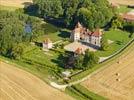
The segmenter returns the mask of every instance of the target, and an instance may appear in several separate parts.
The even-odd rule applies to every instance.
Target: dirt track
[[[111,100],[133,100],[134,96],[134,45],[128,52],[123,55],[118,59],[115,60],[111,63],[106,66],[103,67],[105,68],[96,73],[92,75],[91,76],[89,79],[82,83],[82,85],[89,89],[89,90],[99,94],[106,97]],[[118,62],[119,60],[119,64]],[[118,76],[117,74],[118,72]]]
[[[39,79],[33,75],[29,73],[17,68],[5,63],[1,62],[0,63],[0,100],[74,100],[71,97],[58,90],[51,87],[44,82]]]
[[[109,0],[110,2],[119,4],[126,5],[134,5],[134,0]]]

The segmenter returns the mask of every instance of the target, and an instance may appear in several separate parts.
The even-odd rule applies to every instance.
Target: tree
[[[134,22],[124,22],[123,27],[123,29],[129,32],[130,32],[130,36],[128,37],[132,37],[132,36],[134,33]]]
[[[101,44],[101,50],[104,50],[105,51],[109,49],[109,47],[108,40],[103,36],[102,35]]]
[[[62,2],[64,2],[62,6],[64,10],[63,16],[64,20],[64,21],[66,24],[66,26],[72,26],[74,23],[76,19],[76,14],[78,10],[78,5],[79,7],[80,0],[62,0]]]
[[[63,8],[62,10],[61,0],[50,0],[52,1],[48,0],[33,0],[33,3],[38,5],[38,12],[41,16],[42,14],[42,17],[55,17],[56,18],[63,14]]]
[[[14,46],[13,47],[11,53],[11,58],[15,59],[19,59],[23,53],[23,49],[22,45],[18,44]]]
[[[1,13],[0,20],[0,54],[8,57],[14,56],[12,57],[14,58],[18,57],[16,56],[16,52],[19,53],[18,55],[22,54],[18,51],[21,51],[21,47],[15,47],[19,44],[26,41],[27,42],[29,42],[31,38],[27,40],[27,36],[32,35],[32,36],[37,36],[38,32],[41,32],[36,30],[40,27],[41,28],[39,29],[44,31],[44,28],[39,26],[43,25],[42,24],[42,22],[37,19],[37,18],[26,15],[22,13],[15,11],[17,12],[12,12],[4,11],[0,10],[0,15]],[[33,32],[27,33],[26,34],[25,28],[26,30],[25,26],[27,23],[31,23],[29,24],[32,25]],[[36,37],[34,37],[35,40]],[[28,34],[30,35],[27,35]]]
[[[84,59],[83,55],[79,55],[75,58],[75,62],[74,65],[77,69],[83,69],[83,59]]]
[[[118,16],[115,16],[112,21],[111,24],[111,28],[114,29],[121,28],[119,29],[123,28],[123,19]]]
[[[38,5],[38,11],[39,15],[40,15],[48,17],[57,18],[62,18],[67,27],[69,26],[70,27],[74,26],[79,20],[86,26],[90,29],[93,29],[97,27],[103,27],[108,24],[107,23],[111,21],[111,19],[113,16],[113,10],[109,4],[110,3],[106,0],[51,0],[51,2],[48,0],[34,0],[34,4]]]
[[[83,26],[84,25],[91,30],[95,29],[94,28],[94,23],[92,15],[92,11],[91,13],[88,9],[84,8],[83,8],[79,9],[79,10],[78,14],[80,22],[82,22]]]
[[[89,49],[85,51],[84,60],[83,61],[83,65],[84,69],[90,68],[97,64],[99,59],[97,55],[93,52],[89,51]]]

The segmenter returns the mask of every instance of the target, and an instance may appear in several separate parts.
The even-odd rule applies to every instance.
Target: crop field
[[[82,83],[81,84],[85,87],[91,91],[92,91],[107,98],[111,100],[133,100],[134,96],[134,42],[132,46],[132,47],[121,56],[118,58],[114,60],[110,63],[106,65],[101,69],[92,74],[91,75],[89,79]]]
[[[134,0],[109,0],[110,2],[119,4],[124,5],[134,5]]]
[[[32,3],[32,0],[0,0],[0,5],[12,7],[10,6],[15,7],[23,8],[26,4],[28,4]]]
[[[59,100],[71,100],[73,99],[69,96],[58,90],[51,87],[33,75],[29,73],[17,68],[12,65],[10,65],[1,61],[0,64],[0,100],[54,100],[52,99]]]

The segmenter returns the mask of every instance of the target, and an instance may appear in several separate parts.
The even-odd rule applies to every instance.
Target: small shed
[[[70,71],[66,71],[62,72],[63,77],[69,77],[71,73]]]
[[[54,46],[53,45],[52,41],[48,38],[44,40],[43,43],[43,49],[50,49]]]

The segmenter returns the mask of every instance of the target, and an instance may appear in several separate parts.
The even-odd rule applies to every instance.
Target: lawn
[[[6,6],[0,5],[0,10],[3,10],[14,11],[17,9],[18,9],[18,7],[8,6]]]
[[[105,51],[102,51],[100,50],[95,53],[99,54],[97,55],[103,57],[112,55],[114,53],[120,49],[132,39],[133,38],[129,38],[130,33],[126,32],[127,31],[117,30],[109,30],[111,31],[107,31],[104,33],[104,37],[109,40],[113,41],[113,43],[109,44],[109,50]]]
[[[78,100],[105,100],[107,99],[103,97],[96,94],[92,92],[91,92],[84,87],[79,84],[69,87],[66,88],[65,92],[71,96]]]
[[[52,51],[46,52],[44,52],[41,48],[35,47],[37,48],[33,48],[30,52],[26,53],[22,56],[23,60],[28,61],[32,62],[30,63],[35,63],[43,65],[52,66],[56,66],[56,65],[53,61],[54,59],[55,61],[58,56],[58,53]]]
[[[59,40],[69,39],[70,35],[69,31],[70,33],[70,31],[66,29],[52,28],[50,30],[50,27],[49,28],[45,28],[47,29],[45,33],[45,35],[41,36],[38,37],[38,42],[42,42],[45,38],[49,38],[53,41],[51,42],[61,41]],[[52,25],[50,24],[49,26],[51,25],[51,27],[55,27]],[[52,30],[53,30],[53,31],[52,32]]]
[[[19,61],[21,63],[23,63],[29,66],[30,69],[32,69],[32,68],[45,75],[42,76],[47,76],[43,78],[47,80],[49,80],[47,79],[51,77],[49,76],[54,76],[59,79],[56,80],[56,82],[61,81],[63,82],[63,80],[60,80],[59,77],[60,73],[56,71],[60,71],[64,70],[62,61],[60,60],[63,59],[61,55],[62,54],[64,53],[64,49],[61,49],[60,47],[56,49],[53,49],[48,51],[44,51],[43,52],[42,47],[35,45],[37,44],[33,45],[31,44],[27,45],[29,44],[24,44],[23,47],[25,48],[24,53],[22,57]]]

